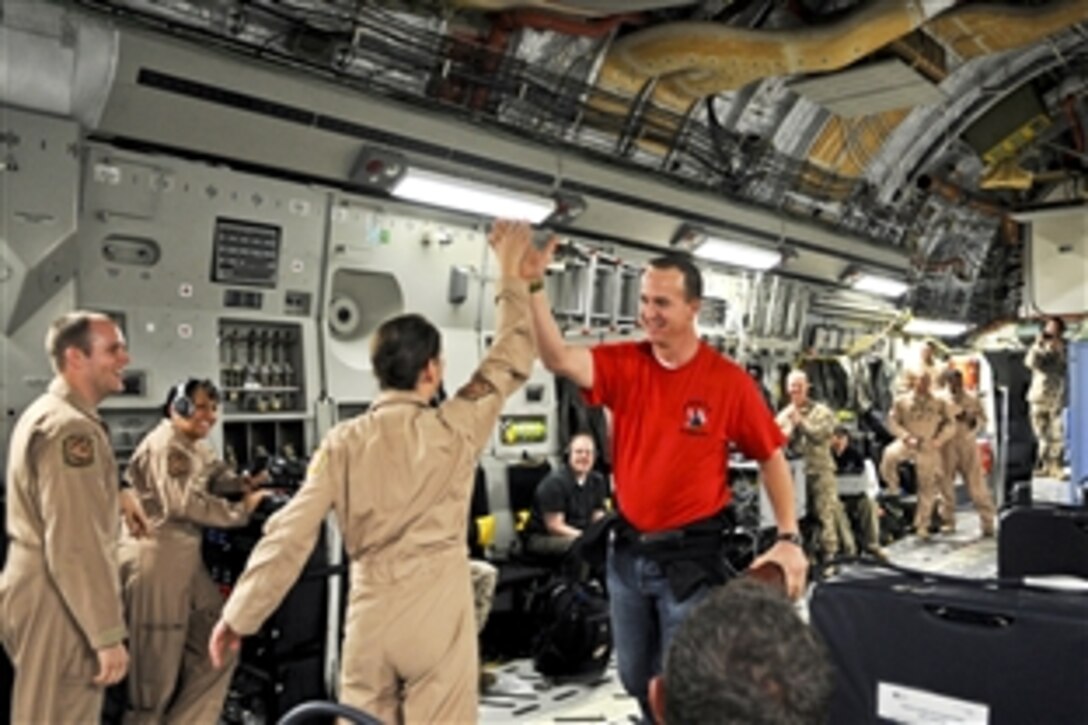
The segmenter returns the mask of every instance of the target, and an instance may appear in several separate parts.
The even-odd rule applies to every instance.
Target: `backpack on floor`
[[[546,584],[534,597],[534,611],[539,628],[532,647],[535,670],[546,677],[579,677],[601,674],[607,665],[613,647],[612,631],[608,602],[599,584],[593,581],[581,582],[559,577]]]

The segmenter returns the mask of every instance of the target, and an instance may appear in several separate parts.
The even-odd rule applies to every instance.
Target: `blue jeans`
[[[631,546],[613,541],[609,550],[607,576],[615,648],[620,679],[626,691],[638,700],[645,722],[653,722],[648,700],[648,684],[651,678],[662,671],[664,654],[678,625],[710,589],[705,585],[681,602],[677,601],[660,566],[645,556],[636,554]]]

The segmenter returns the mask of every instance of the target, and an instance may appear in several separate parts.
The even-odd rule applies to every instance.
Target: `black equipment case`
[[[1003,578],[1018,578],[1028,576],[1064,575],[1088,578],[1088,508],[1060,506],[1013,507],[1003,514],[998,531],[998,573]]]
[[[1040,590],[1013,583],[962,579],[873,566],[848,567],[840,577],[816,585],[810,603],[811,624],[825,641],[837,676],[829,723],[920,722],[1013,724],[1032,723],[1087,723],[1088,714],[1088,594]]]

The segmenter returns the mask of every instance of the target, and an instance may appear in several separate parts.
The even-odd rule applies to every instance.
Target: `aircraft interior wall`
[[[860,196],[883,194],[871,167],[859,163],[857,187],[841,185],[840,167],[776,165],[783,146],[826,146],[811,119],[838,116],[801,94],[775,126],[743,134],[746,143],[766,146],[764,169],[736,169],[726,181],[759,193],[731,195],[671,172],[654,147],[669,139],[646,134],[656,114],[632,105],[621,140],[579,117],[563,142],[485,119],[479,107],[377,92],[352,76],[319,68],[304,56],[277,59],[208,33],[135,21],[135,15],[71,3],[18,1],[0,20],[9,43],[8,74],[20,81],[0,94],[0,445],[5,454],[18,416],[53,377],[42,342],[51,321],[73,309],[102,310],[122,325],[131,357],[123,392],[100,404],[122,470],[139,441],[160,421],[165,394],[186,377],[209,378],[222,390],[219,424],[210,433],[213,447],[237,469],[276,468],[270,505],[250,522],[250,546],[260,538],[262,524],[305,480],[307,459],[333,425],[364,413],[380,393],[370,362],[370,344],[381,321],[400,313],[419,313],[441,329],[447,396],[467,382],[494,335],[495,261],[487,244],[488,218],[396,200],[391,186],[367,176],[368,153],[395,161],[375,177],[419,170],[550,198],[559,212],[542,224],[562,239],[544,283],[566,340],[589,344],[638,338],[641,273],[649,259],[686,245],[686,234],[781,254],[769,272],[749,271],[728,258],[716,263],[695,257],[705,281],[697,330],[708,345],[737,361],[757,380],[772,411],[788,404],[787,377],[797,367],[807,372],[813,399],[828,403],[866,458],[878,463],[889,440],[884,417],[926,344],[937,343],[939,362],[960,369],[987,412],[987,427],[972,445],[991,454],[988,482],[1000,506],[1014,483],[1030,478],[1037,443],[1028,422],[1024,349],[1036,332],[1034,319],[949,349],[935,338],[905,331],[938,276],[956,293],[984,284],[994,268],[937,253],[962,230],[946,221],[956,210],[988,213],[980,227],[998,227],[992,207],[921,171],[909,154],[891,160],[896,144],[865,151],[915,169],[903,194],[917,201],[879,235],[861,236],[862,224],[844,220],[881,215]],[[480,460],[491,517],[486,552],[495,563],[520,567],[525,491],[517,482],[563,463],[577,396],[537,360],[528,381],[507,402]],[[1024,242],[1024,279],[999,288],[1024,292],[1023,317],[1088,315],[1088,213],[1050,210],[1030,219],[1030,233],[1022,235],[1003,206],[1001,217]],[[306,697],[335,696],[346,581],[342,542],[329,515],[304,585],[306,624]],[[756,463],[735,453],[727,465],[752,555],[775,523]],[[849,288],[869,272],[912,287],[895,301]],[[789,455],[798,519],[810,524],[803,459],[794,446]],[[860,119],[833,155],[852,156],[861,136],[885,134],[880,123],[863,129]],[[229,590],[244,566],[207,568],[217,585]],[[251,649],[277,645],[274,622],[249,640]],[[202,541],[231,550],[233,536],[206,526]],[[794,173],[815,191],[810,199],[777,183]],[[756,158],[715,139],[712,153],[737,160]],[[765,91],[736,89],[735,116]],[[602,135],[598,149],[566,143],[573,134]],[[263,698],[289,678],[285,669],[260,684]],[[607,417],[601,416],[599,444],[607,445]],[[695,112],[674,131],[679,145]],[[881,484],[875,472],[864,482],[869,494]],[[1085,398],[1082,373],[1071,399]],[[923,178],[944,197],[923,194]],[[968,322],[980,317],[956,301]],[[643,87],[651,103],[657,79]],[[767,100],[750,112],[772,112]]]

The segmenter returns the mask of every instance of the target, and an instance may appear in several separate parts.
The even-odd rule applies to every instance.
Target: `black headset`
[[[186,390],[192,380],[187,379],[179,382],[175,388],[173,399],[171,403],[172,410],[182,418],[191,418],[195,411],[195,407],[193,402],[189,397]]]

